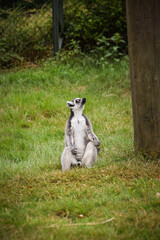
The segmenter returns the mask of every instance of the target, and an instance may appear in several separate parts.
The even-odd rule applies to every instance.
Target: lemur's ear
[[[67,105],[69,108],[74,107],[74,103],[70,101],[67,101]]]
[[[82,104],[83,106],[86,102],[86,98],[83,98],[82,100]]]

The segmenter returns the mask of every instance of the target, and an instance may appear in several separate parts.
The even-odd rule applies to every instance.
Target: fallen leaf
[[[79,214],[78,217],[79,218],[83,218],[85,216],[83,214]]]

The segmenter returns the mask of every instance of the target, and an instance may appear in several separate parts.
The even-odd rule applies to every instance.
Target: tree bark
[[[133,111],[134,133],[135,149],[144,153],[151,155],[156,155],[160,153],[160,0],[126,0],[127,18],[128,37],[131,80],[132,103]]]

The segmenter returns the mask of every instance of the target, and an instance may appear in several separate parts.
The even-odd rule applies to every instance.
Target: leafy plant
[[[81,47],[83,51],[88,52],[96,46],[97,39],[103,37],[110,38],[117,32],[121,35],[122,39],[127,40],[126,29],[125,0],[100,0],[102,1],[96,0],[75,0],[73,1],[67,0],[64,2],[65,26],[64,30],[65,36],[65,42],[68,43],[73,39],[79,42]],[[124,45],[124,49],[126,49]]]
[[[120,57],[123,56],[122,50],[125,43],[125,41],[124,41],[119,33],[115,33],[111,38],[106,38],[105,36],[101,36],[103,37],[97,39],[97,44],[95,48],[91,51],[93,59],[95,59],[95,64],[104,66],[108,64],[110,60],[118,62],[120,61]]]

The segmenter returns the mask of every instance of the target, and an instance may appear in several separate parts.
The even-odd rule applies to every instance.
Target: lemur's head
[[[84,109],[84,105],[86,101],[86,98],[76,98],[71,101],[67,101],[67,104],[68,106],[72,111],[77,110],[83,110]]]

